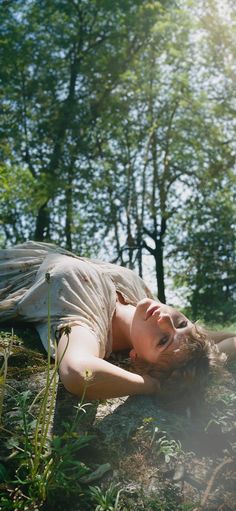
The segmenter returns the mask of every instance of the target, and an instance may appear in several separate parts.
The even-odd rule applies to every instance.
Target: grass
[[[6,416],[2,424],[1,437],[2,443],[0,469],[0,498],[2,511],[13,511],[42,510],[53,511],[56,505],[57,510],[74,509],[74,505],[80,511],[110,511],[133,510],[133,504],[128,495],[122,495],[123,489],[121,484],[115,484],[111,482],[106,486],[92,486],[88,484],[89,478],[95,467],[88,467],[81,459],[80,453],[84,451],[92,440],[91,435],[78,433],[78,426],[86,410],[86,403],[80,402],[77,407],[73,421],[63,424],[63,435],[49,435],[50,427],[55,400],[56,379],[58,364],[57,359],[53,365],[48,357],[47,361],[44,391],[34,394],[30,389],[19,391],[8,382],[7,373],[9,357],[12,352],[19,349],[21,343],[14,333],[8,334],[4,332],[2,338],[6,353],[4,353],[2,372],[4,379],[2,386],[7,393],[11,404],[11,410],[6,412]],[[156,451],[156,455],[163,458],[168,464],[168,457],[172,459],[177,457],[180,447],[177,443],[161,430],[157,432],[154,427],[150,444]],[[140,509],[164,510],[175,509],[176,500],[173,493],[172,509],[170,505],[170,493],[149,499],[140,493],[137,501]],[[40,368],[42,362],[39,357]]]
[[[198,445],[206,443],[207,448],[216,451],[213,464],[227,456],[235,456],[236,445],[230,432],[235,425],[235,388],[225,380],[217,382],[217,386],[210,385],[205,405],[200,402],[196,416],[186,414],[186,406],[182,404],[182,408],[158,408],[159,417],[146,416],[139,427],[132,416],[128,419],[128,429],[124,427],[124,439],[121,430],[111,446],[107,446],[105,441],[81,431],[80,425],[83,417],[87,412],[87,405],[83,400],[77,405],[73,421],[64,421],[62,434],[51,433],[51,425],[55,406],[59,360],[55,360],[52,365],[49,355],[46,362],[44,357],[29,347],[26,349],[21,339],[12,332],[5,331],[0,336],[3,357],[0,378],[1,391],[0,410],[5,412],[1,422],[0,497],[0,507],[2,511],[54,510],[95,511],[191,511],[199,505],[199,494],[193,493],[192,498],[184,497],[181,488],[175,485],[168,474],[172,474],[178,464],[183,462],[189,472],[197,459],[201,459],[201,455],[197,453]],[[99,485],[96,482],[96,472],[103,473],[103,468],[93,459],[89,463],[84,460],[84,453],[93,442],[98,443],[104,459],[106,450],[112,452],[112,466],[119,469],[119,481],[112,482],[112,475]],[[11,383],[20,374],[16,363],[17,356],[22,366],[20,372],[24,377],[29,374],[29,365],[34,366],[34,371],[45,369],[45,388],[38,393],[21,387],[20,378],[16,386]],[[143,491],[142,486],[144,479],[152,476],[152,469],[155,473],[157,490]],[[50,333],[50,279],[49,277],[48,314],[48,330]],[[136,479],[138,482],[134,489],[130,489],[128,481]],[[217,444],[210,444],[216,434]],[[236,367],[232,366],[232,375],[236,374]],[[230,330],[236,330],[236,324]],[[209,327],[216,330],[216,325]],[[224,484],[229,484],[226,477]]]
[[[0,469],[0,494],[2,511],[13,510],[21,511],[43,509],[54,509],[56,501],[58,509],[74,496],[78,497],[82,501],[91,503],[94,498],[93,488],[88,489],[85,477],[92,471],[79,458],[79,452],[87,446],[92,438],[88,435],[78,433],[77,428],[86,406],[83,402],[86,392],[86,386],[81,400],[77,407],[73,422],[64,423],[64,432],[62,436],[49,434],[55,406],[57,383],[57,374],[60,361],[56,359],[51,365],[50,350],[50,275],[46,274],[46,280],[48,284],[48,353],[45,378],[45,387],[34,396],[30,390],[19,391],[11,386],[7,379],[8,367],[8,361],[14,347],[19,350],[19,343],[15,335],[6,333],[2,335],[2,352],[3,360],[0,372],[1,395],[0,404],[0,409],[2,413],[5,394],[8,393],[11,403],[11,411],[6,413],[6,420],[1,414],[1,437],[2,447]]]

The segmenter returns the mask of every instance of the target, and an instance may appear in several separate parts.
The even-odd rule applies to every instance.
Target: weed
[[[182,503],[182,496],[178,488],[172,485],[169,485],[163,489],[149,495],[145,495],[141,489],[136,494],[132,494],[132,497],[130,499],[128,495],[125,495],[125,501],[123,502],[124,496],[120,503],[122,511],[187,511],[193,511],[196,507],[196,503]]]
[[[90,487],[90,493],[92,500],[96,505],[95,511],[118,511],[119,509],[119,504],[120,494],[122,490],[117,488],[119,488],[119,485],[112,483],[108,489],[104,493],[101,488],[97,486],[93,487]]]
[[[217,425],[222,431],[226,428],[232,423],[233,425],[235,416],[234,407],[236,397],[235,393],[230,392],[228,393],[221,393],[218,397],[215,403],[215,410],[211,412],[211,417],[207,424],[205,428],[205,432],[208,432],[209,428],[213,425]]]
[[[5,393],[8,367],[8,360],[11,353],[11,351],[13,340],[13,331],[12,329],[12,334],[8,343],[6,343],[6,348],[5,346],[2,353],[3,357],[3,361],[2,366],[0,369],[0,422],[1,424],[2,416],[2,412]]]
[[[40,509],[45,501],[52,502],[65,499],[73,494],[81,495],[85,494],[81,480],[90,471],[84,463],[78,460],[78,452],[90,443],[91,437],[87,435],[80,435],[74,431],[86,406],[83,402],[86,391],[86,387],[72,424],[64,424],[65,431],[62,436],[54,436],[50,441],[49,432],[56,399],[57,377],[58,368],[61,361],[56,358],[53,368],[51,368],[50,349],[50,310],[51,306],[50,293],[50,274],[46,274],[46,280],[48,284],[48,354],[46,374],[46,384],[43,392],[39,392],[32,402],[32,394],[29,390],[22,392],[14,391],[13,399],[16,404],[8,415],[14,430],[13,434],[6,429],[2,428],[7,435],[5,439],[5,447],[10,453],[5,459],[9,466],[8,471],[3,463],[0,467],[1,485],[2,493],[0,494],[2,511],[13,510],[22,511],[28,509]],[[6,384],[8,358],[11,351],[11,339],[4,352],[4,362],[1,371],[1,411]],[[32,412],[37,402],[38,404],[37,418]]]
[[[223,394],[219,397],[218,401],[223,403],[223,404],[227,406],[231,406],[233,404],[236,399],[236,397],[235,393],[230,393],[226,394]]]
[[[160,431],[157,425],[154,429],[151,441],[151,446],[155,446],[157,450],[157,455],[161,455],[164,457],[165,463],[169,463],[172,459],[177,459],[180,454],[183,454],[182,448],[180,442],[173,439],[169,439],[166,432],[164,431]],[[161,434],[162,436],[159,435]]]
[[[229,425],[229,420],[234,418],[234,413],[229,410],[225,414],[221,414],[218,410],[214,413],[212,413],[212,417],[208,422],[204,430],[205,430],[206,433],[213,424],[219,426],[222,431]]]

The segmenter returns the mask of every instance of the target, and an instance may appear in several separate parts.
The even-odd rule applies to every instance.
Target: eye
[[[164,337],[160,340],[159,345],[164,345],[168,342],[169,338],[166,336]]]
[[[180,328],[180,329],[186,327],[187,326],[187,322],[188,321],[184,320],[179,323],[178,324],[176,327],[177,329]]]

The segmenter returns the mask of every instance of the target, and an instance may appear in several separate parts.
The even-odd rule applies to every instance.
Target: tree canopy
[[[235,87],[236,23],[236,7],[233,1],[210,0],[155,1],[121,0],[112,3],[107,0],[41,0],[13,0],[2,4],[1,59],[2,65],[0,71],[2,110],[0,133],[1,166],[0,241],[2,246],[31,239],[55,242],[82,255],[101,257],[135,269],[145,278],[162,301],[173,299],[173,288],[192,316],[230,321],[234,311],[236,263],[235,258],[235,219],[236,91]]]

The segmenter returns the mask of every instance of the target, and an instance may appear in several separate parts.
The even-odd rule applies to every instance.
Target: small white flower
[[[85,381],[88,382],[92,381],[94,377],[93,374],[92,370],[88,368],[84,370],[83,376]]]

